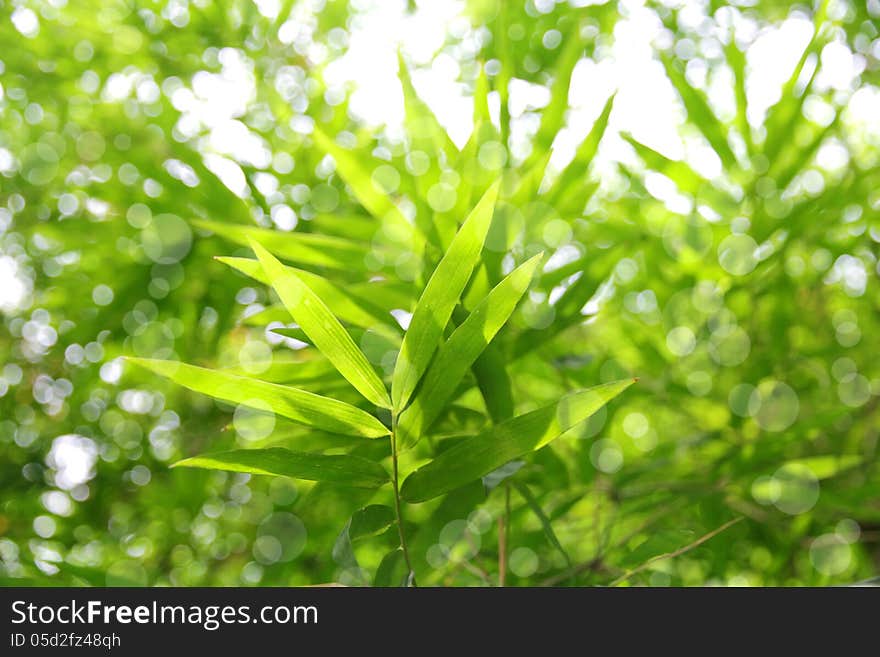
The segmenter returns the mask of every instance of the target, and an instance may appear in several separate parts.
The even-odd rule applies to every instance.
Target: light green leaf
[[[597,153],[602,139],[606,131],[616,96],[616,92],[611,94],[589,132],[577,149],[575,156],[553,183],[547,193],[562,203],[564,198],[571,194],[584,194],[583,184],[590,165]],[[586,203],[585,198],[581,210]]]
[[[353,293],[350,286],[343,289],[322,276],[300,269],[285,266],[285,270],[295,274],[325,303],[331,312],[341,320],[350,324],[364,328],[370,328],[379,324],[395,329],[399,328],[396,322],[390,321],[390,317],[379,308],[374,307],[370,302]],[[268,277],[263,270],[258,260],[235,257],[216,257],[217,260],[266,285],[271,285]]]
[[[444,330],[478,260],[492,217],[500,185],[496,181],[483,196],[463,224],[446,253],[433,273],[416,307],[405,335],[392,377],[392,396],[394,409],[398,412],[405,407],[438,346]]]
[[[309,337],[311,341],[334,365],[345,378],[367,399],[378,406],[386,408],[391,407],[386,388],[365,356],[358,348],[350,336],[320,298],[296,273],[286,268],[264,248],[254,241],[251,246],[272,286],[295,321]]]
[[[690,121],[697,127],[718,155],[725,167],[732,168],[737,166],[737,160],[727,140],[727,129],[715,115],[701,91],[692,87],[675,61],[666,56],[661,56],[667,75],[681,97]]]
[[[817,479],[822,480],[830,478],[835,476],[841,472],[860,465],[864,461],[863,457],[856,455],[826,455],[787,461],[785,466],[789,467],[793,466],[810,468],[809,469]]]
[[[398,424],[398,435],[402,448],[412,447],[436,419],[451,398],[458,385],[471,366],[507,321],[530,283],[543,254],[538,254],[509,274],[481,301],[441,347],[426,372],[423,380],[410,406],[401,414]]]
[[[418,95],[412,81],[409,70],[399,50],[398,53],[398,74],[403,93],[407,130],[417,147],[428,151],[435,160],[440,153],[451,155],[458,152],[447,131],[441,124],[437,117]]]
[[[383,223],[384,232],[396,242],[410,244],[416,249],[422,242],[416,237],[414,228],[387,194],[381,193],[372,183],[371,172],[363,166],[361,158],[340,146],[316,126],[312,136],[319,148],[333,157],[337,171],[361,204],[370,214]]]
[[[605,404],[634,383],[635,379],[627,379],[597,386],[567,395],[558,402],[512,419],[458,443],[410,475],[403,483],[401,494],[406,501],[414,503],[428,500],[453,490],[483,476],[508,462],[541,448],[565,432],[588,418]]]
[[[754,151],[754,147],[751,128],[748,122],[748,101],[746,91],[746,60],[745,53],[739,48],[732,33],[728,43],[724,49],[727,62],[734,75],[734,88],[736,103],[736,124],[745,142],[747,151],[750,155]]]
[[[278,257],[301,265],[323,267],[348,271],[354,268],[363,269],[364,259],[368,252],[366,247],[361,243],[334,236],[297,232],[285,232],[241,225],[203,220],[192,220],[193,225],[213,232],[234,243],[249,246],[249,240],[255,240]]]
[[[763,145],[763,154],[770,162],[774,161],[785,145],[790,143],[795,130],[801,123],[803,105],[808,97],[820,66],[817,60],[800,92],[796,93],[807,62],[821,51],[828,39],[827,33],[822,33],[822,27],[827,19],[830,0],[821,0],[813,19],[813,34],[791,74],[783,86],[778,101],[768,109],[764,125],[767,136]]]
[[[556,58],[553,73],[554,78],[550,91],[550,102],[542,112],[540,126],[535,138],[535,154],[542,153],[549,150],[558,132],[563,126],[565,113],[568,108],[568,104],[572,73],[577,63],[584,54],[584,41],[580,35],[581,25],[576,23],[571,25],[564,40],[565,45]]]
[[[358,408],[337,400],[317,395],[300,389],[177,362],[136,358],[127,358],[130,362],[145,368],[191,390],[225,401],[275,413],[286,418],[333,433],[373,438],[389,435],[389,430],[373,416]]]
[[[389,483],[388,474],[380,464],[361,457],[350,455],[330,455],[296,452],[281,448],[234,450],[205,454],[178,461],[171,467],[190,467],[265,475],[279,476],[312,481],[317,481],[358,488],[377,488]]]

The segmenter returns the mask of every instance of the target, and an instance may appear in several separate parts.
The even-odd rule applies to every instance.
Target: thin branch
[[[742,516],[731,520],[691,543],[676,550],[653,557],[636,568],[623,575],[612,582],[609,586],[615,586],[650,567],[653,564],[659,561],[679,556],[699,546],[742,520]]]
[[[507,553],[508,533],[510,510],[510,490],[509,485],[505,485],[506,496],[505,499],[505,511],[498,519],[498,562],[499,566],[498,587],[504,587],[506,582],[507,562]]]

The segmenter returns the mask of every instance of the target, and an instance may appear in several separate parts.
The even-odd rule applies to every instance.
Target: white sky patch
[[[747,118],[753,127],[761,124],[768,109],[780,99],[782,87],[788,80],[809,43],[813,33],[813,22],[802,15],[793,15],[777,27],[765,27],[746,51],[747,66],[746,73],[746,92],[748,104]]]
[[[348,51],[341,57],[327,65],[324,75],[329,87],[355,86],[348,105],[352,114],[372,126],[387,125],[391,130],[402,125],[404,118],[403,96],[397,73],[397,51],[401,47],[405,57],[417,67],[429,66],[413,71],[413,83],[419,95],[434,111],[457,145],[464,145],[472,129],[472,101],[466,97],[463,87],[458,81],[458,64],[448,55],[434,56],[442,46],[450,26],[460,15],[463,5],[457,1],[421,3],[413,14],[407,16],[404,1],[371,0],[357,3],[362,10],[352,21]]]
[[[4,255],[0,255],[0,312],[11,313],[25,306],[25,302],[28,296],[30,289],[29,281],[21,276],[18,264],[14,258]]]
[[[55,472],[55,485],[64,490],[70,490],[94,477],[94,468],[97,458],[97,448],[95,443],[90,439],[77,434],[65,434],[55,438],[46,459],[47,463]]]

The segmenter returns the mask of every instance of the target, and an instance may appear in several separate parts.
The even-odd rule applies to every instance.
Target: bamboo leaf
[[[398,436],[404,449],[413,446],[439,415],[450,399],[467,371],[509,318],[530,283],[543,254],[538,254],[509,274],[481,301],[441,347],[428,369],[411,405],[401,414],[398,425]]]
[[[727,140],[727,130],[722,124],[712,110],[703,94],[697,89],[693,88],[687,80],[684,74],[674,61],[669,56],[661,56],[661,60],[666,70],[668,77],[680,95],[690,120],[700,131],[718,155],[725,167],[732,168],[737,167],[737,160]]]
[[[489,415],[493,423],[497,424],[512,417],[514,410],[511,383],[506,367],[507,363],[501,351],[496,345],[490,344],[477,359],[473,365],[472,369]]]
[[[251,246],[272,286],[295,321],[309,337],[314,345],[328,358],[345,378],[367,399],[378,406],[387,408],[391,405],[386,388],[365,356],[358,348],[350,336],[320,298],[295,272],[286,268],[258,243],[253,242]]]
[[[355,555],[353,542],[359,539],[374,535],[387,528],[395,522],[395,516],[393,511],[389,506],[374,504],[360,509],[353,514],[337,537],[331,552],[333,559],[341,566],[356,572],[360,572],[360,566]]]
[[[558,402],[512,419],[469,438],[464,439],[412,474],[405,480],[401,489],[402,497],[409,502],[422,502],[446,493],[477,479],[511,461],[539,449],[587,418],[634,383],[635,379],[627,379],[597,386],[567,395]]]
[[[136,358],[127,358],[129,362],[145,368],[191,390],[225,401],[262,410],[269,410],[283,417],[333,433],[362,436],[372,438],[381,437],[389,434],[389,430],[371,415],[358,408],[337,400],[317,395],[300,389],[177,362]]]
[[[497,181],[484,195],[465,221],[432,275],[416,307],[405,335],[392,377],[392,397],[394,409],[399,412],[405,407],[436,349],[453,311],[477,263],[492,217],[499,187]]]
[[[305,270],[285,266],[285,270],[293,273],[303,281],[316,295],[322,299],[332,313],[341,320],[353,325],[368,329],[379,324],[398,330],[398,326],[385,312],[374,306],[367,300],[352,292],[351,286],[343,289],[324,277]],[[217,260],[266,285],[271,285],[268,277],[263,270],[258,260],[235,257],[216,257]]]
[[[402,87],[408,133],[419,147],[428,150],[435,160],[440,153],[450,155],[458,152],[448,133],[439,121],[437,117],[419,96],[413,84],[409,70],[399,50],[398,53],[398,74]]]
[[[382,193],[376,189],[372,183],[371,174],[362,164],[361,160],[353,153],[341,147],[316,126],[312,135],[319,148],[333,157],[337,171],[361,204],[370,214],[383,223],[383,231],[396,242],[410,244],[415,248],[421,243],[414,233],[414,228],[387,194]]]
[[[797,119],[802,115],[802,109],[820,67],[817,56],[821,49],[825,45],[827,36],[821,35],[823,25],[827,18],[830,0],[821,0],[813,19],[813,34],[791,74],[781,90],[779,101],[768,109],[764,124],[767,134],[762,153],[772,163],[785,145],[789,143],[796,127],[801,122]],[[807,63],[811,60],[811,55],[817,57],[816,61],[800,93],[795,93]]]
[[[527,486],[523,483],[513,480],[512,485],[523,498],[532,511],[539,520],[543,530],[548,540],[564,558],[567,565],[571,565],[571,560],[568,554],[561,544],[552,526],[551,522]]]
[[[399,547],[385,554],[376,571],[373,582],[373,586],[380,587],[407,586],[410,575],[407,569],[402,549]]]
[[[572,192],[583,193],[582,186],[591,163],[595,157],[602,139],[606,131],[616,96],[616,91],[607,100],[600,114],[587,135],[578,147],[574,158],[565,168],[553,183],[547,193],[555,195],[557,199]]]
[[[751,128],[748,121],[748,103],[746,89],[746,61],[745,54],[737,45],[732,33],[729,42],[725,47],[726,60],[734,75],[734,90],[736,102],[736,124],[746,144],[747,151],[750,155],[754,150]]]
[[[296,452],[281,448],[235,450],[205,454],[178,461],[171,467],[188,467],[277,476],[328,483],[359,488],[377,488],[389,483],[388,474],[380,464],[367,459],[351,455],[330,455]]]
[[[254,227],[203,220],[192,220],[195,226],[208,230],[234,243],[249,246],[249,240],[255,240],[278,257],[300,265],[323,267],[349,271],[354,267],[362,269],[367,250],[363,244],[342,238],[333,236],[296,232],[285,232]]]
[[[572,73],[577,63],[584,53],[584,42],[580,35],[581,25],[575,22],[570,28],[564,41],[565,45],[556,60],[556,64],[553,74],[554,78],[550,91],[551,95],[549,103],[542,112],[540,125],[535,138],[535,154],[542,153],[549,150],[558,132],[563,126],[565,113],[568,108],[569,93]]]

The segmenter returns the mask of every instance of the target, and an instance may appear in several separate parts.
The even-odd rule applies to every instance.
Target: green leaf
[[[524,483],[513,481],[512,485],[523,498],[532,511],[539,520],[542,526],[544,533],[548,540],[564,558],[567,565],[571,565],[571,559],[561,544],[552,527],[551,522],[529,489]]]
[[[725,167],[732,168],[737,166],[736,158],[727,140],[727,129],[719,120],[712,110],[703,94],[698,90],[692,87],[676,63],[669,57],[660,55],[670,81],[678,92],[685,106],[689,119],[700,131],[718,155]]]
[[[377,504],[371,504],[359,510],[353,514],[350,520],[349,535],[353,541],[358,539],[376,535],[396,522],[394,512],[389,506]]]
[[[830,0],[821,0],[813,19],[813,34],[791,74],[782,88],[779,100],[768,109],[764,124],[767,136],[763,145],[763,154],[772,164],[785,145],[790,143],[797,127],[802,124],[802,109],[814,82],[821,64],[817,61],[800,92],[796,93],[806,65],[812,54],[817,56],[829,38],[822,34],[822,25],[826,21]]]
[[[560,202],[569,194],[584,194],[583,186],[589,166],[595,157],[602,139],[606,131],[616,96],[616,91],[607,100],[599,116],[594,123],[590,131],[579,146],[573,159],[565,168],[553,183],[547,193]],[[584,199],[581,209],[586,205],[586,199]]]
[[[567,395],[558,402],[512,419],[458,443],[410,475],[403,483],[400,494],[408,502],[423,502],[453,490],[483,476],[510,461],[537,450],[589,417],[635,382],[635,379],[627,379],[597,386]]]
[[[452,396],[467,371],[507,321],[530,284],[535,270],[544,255],[538,254],[509,274],[481,301],[441,347],[426,372],[423,380],[411,404],[399,417],[398,434],[403,449],[413,446],[436,419]]]
[[[287,477],[295,479],[324,482],[358,488],[377,488],[389,483],[388,474],[380,464],[361,457],[349,455],[330,455],[296,452],[282,448],[234,450],[205,454],[177,461],[171,467],[189,467]]]
[[[337,171],[361,204],[370,214],[383,223],[384,232],[396,242],[411,244],[416,249],[421,242],[415,235],[414,228],[387,194],[381,193],[372,183],[372,173],[363,166],[361,158],[340,146],[316,126],[312,136],[319,148],[333,157]]]
[[[817,479],[822,480],[833,477],[844,471],[862,464],[864,461],[863,457],[856,455],[828,455],[822,456],[810,457],[787,461],[785,466],[807,467]]]
[[[405,407],[436,349],[453,311],[478,261],[492,217],[500,185],[496,181],[483,196],[463,224],[446,253],[434,271],[416,307],[405,335],[392,377],[392,396],[394,410],[399,412]]]
[[[491,123],[488,98],[489,96],[489,83],[487,74],[485,68],[485,64],[481,64],[478,74],[474,84],[474,109],[473,114],[474,132],[481,123]]]
[[[311,341],[334,365],[345,378],[368,400],[380,407],[389,408],[390,402],[386,388],[367,359],[355,344],[351,337],[320,298],[295,272],[286,268],[264,248],[254,241],[251,245],[271,285],[295,321],[309,337]]]
[[[417,148],[427,150],[435,160],[441,152],[449,155],[457,153],[457,149],[448,134],[435,115],[418,95],[412,81],[409,70],[400,51],[398,51],[398,74],[402,88],[404,101],[407,131]]]
[[[363,269],[363,263],[368,251],[363,244],[339,237],[299,232],[288,232],[203,220],[191,220],[195,226],[211,231],[234,243],[248,246],[250,240],[255,240],[279,257],[301,265],[325,267],[347,271],[353,268]]]
[[[177,362],[128,357],[128,361],[157,373],[189,389],[221,400],[262,410],[269,410],[283,417],[333,433],[373,438],[389,435],[389,430],[370,414],[352,405],[295,388]]]
[[[489,415],[493,423],[497,424],[512,417],[514,410],[511,381],[506,369],[507,362],[502,352],[496,345],[490,344],[473,364],[472,369]]]
[[[734,75],[734,88],[736,103],[736,124],[744,140],[749,155],[754,151],[754,147],[751,128],[748,122],[748,103],[746,89],[746,59],[745,54],[737,45],[733,34],[731,34],[728,43],[724,48],[727,62]]]
[[[549,103],[542,112],[540,126],[535,138],[535,153],[539,154],[549,150],[558,132],[563,126],[565,113],[568,108],[568,103],[572,72],[584,53],[585,44],[580,34],[581,24],[575,23],[570,28],[564,40],[565,45],[556,58],[556,65],[553,72],[554,79],[550,91],[551,95]]]
[[[407,586],[410,574],[407,569],[402,549],[398,547],[388,553],[384,556],[377,569],[373,582],[373,586],[378,587],[386,587]]]
[[[285,270],[293,273],[303,281],[327,306],[331,312],[341,320],[353,325],[368,329],[379,324],[395,329],[399,328],[396,322],[390,321],[390,317],[379,308],[375,307],[368,301],[353,293],[350,287],[343,289],[322,276],[300,269],[285,266]],[[215,259],[266,285],[271,285],[269,278],[263,270],[258,260],[235,257],[217,257]]]
[[[389,506],[373,504],[360,509],[353,514],[337,537],[331,552],[333,559],[342,567],[359,572],[360,566],[354,552],[353,542],[358,539],[374,535],[386,529],[395,522],[395,516],[393,511]]]

